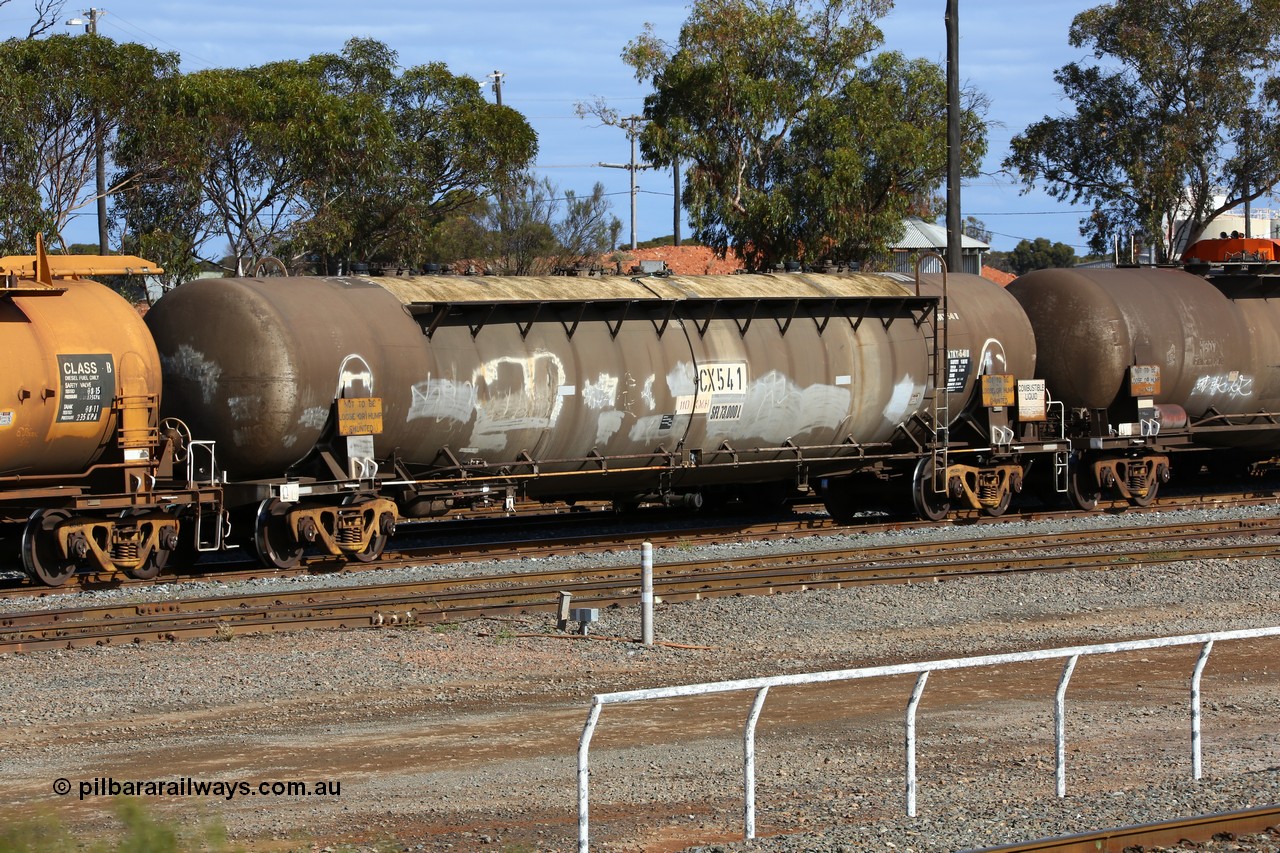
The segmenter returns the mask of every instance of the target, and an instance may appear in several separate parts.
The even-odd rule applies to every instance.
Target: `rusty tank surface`
[[[946,330],[947,364],[947,387],[951,397],[950,406],[953,421],[981,397],[977,384],[982,376],[1007,374],[1023,380],[1034,377],[1038,353],[1035,332],[1022,307],[1014,296],[1003,288],[980,276],[952,272],[946,278],[948,316]],[[927,274],[922,277],[922,293],[942,299],[942,275]]]
[[[530,493],[566,491],[566,480],[548,477],[608,473],[608,484],[583,489],[631,488],[677,458],[690,463],[670,476],[704,482],[750,480],[751,470],[717,470],[711,462],[757,463],[796,458],[794,447],[830,446],[829,457],[858,454],[857,444],[884,444],[921,403],[930,374],[920,320],[928,301],[879,276],[728,276],[722,277],[582,280],[563,278],[327,278],[217,279],[188,283],[162,299],[146,318],[160,351],[167,385],[164,414],[198,421],[232,478],[275,477],[305,459],[334,431],[334,400],[355,396],[377,398],[382,408],[372,456],[394,458],[416,475],[439,468],[480,465],[531,474]]]
[[[1130,396],[1131,367],[1152,366],[1158,368],[1158,391],[1149,395],[1155,404],[1181,408],[1192,419],[1203,417],[1212,410],[1226,415],[1277,410],[1274,388],[1269,376],[1275,348],[1256,350],[1254,344],[1259,318],[1249,315],[1204,278],[1176,270],[1149,268],[1107,270],[1052,269],[1036,271],[1017,278],[1008,289],[1022,304],[1033,326],[1040,355],[1038,372],[1067,407],[1102,410]]]
[[[198,425],[201,436],[217,441],[218,461],[233,479],[276,478],[311,454],[331,419],[335,398],[381,396],[384,402],[385,441],[412,454],[415,432],[407,428],[414,403],[411,390],[421,373],[424,339],[420,328],[398,300],[372,282],[359,279],[205,279],[187,283],[161,299],[145,317],[160,351],[166,387],[163,413]]]
[[[929,312],[937,297],[884,276],[791,274],[604,279],[484,277],[214,279],[189,283],[163,298],[146,318],[160,350],[166,381],[165,414],[199,421],[232,479],[270,478],[295,468],[335,435],[335,401],[352,396],[377,399],[381,416],[369,456],[395,460],[406,475],[423,476],[445,469],[482,468],[521,477],[529,495],[606,494],[647,488],[660,477],[670,489],[771,479],[794,468],[801,454],[817,473],[849,466],[846,460],[887,448],[925,404],[932,378]],[[1035,341],[1015,300],[977,276],[951,276],[952,417],[960,417],[982,372],[1032,373]]]

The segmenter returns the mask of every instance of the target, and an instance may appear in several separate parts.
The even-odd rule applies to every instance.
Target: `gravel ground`
[[[627,689],[1280,624],[1277,560],[1244,562],[1209,561],[1157,569],[1072,572],[659,605],[656,648],[638,647],[638,616],[630,610],[605,611],[590,640],[557,635],[549,616],[471,622],[451,628],[321,632],[0,656],[0,685],[8,698],[0,713],[0,787],[14,816],[48,808],[74,829],[98,826],[110,798],[75,793],[94,779],[340,780],[340,797],[153,797],[146,804],[163,816],[200,817],[225,825],[235,843],[254,850],[364,849],[557,851],[575,849],[575,752],[592,694]],[[1060,667],[1026,666],[933,676],[920,711],[919,817],[903,815],[902,713],[912,682],[901,679],[774,691],[760,723],[757,802],[760,842],[741,839],[741,727],[750,696],[606,709],[592,747],[593,850],[952,851],[1136,822],[1280,802],[1278,640],[1215,647],[1205,682],[1205,779],[1189,781],[1186,681],[1195,652],[1133,654],[1111,666],[1079,665],[1068,697],[1068,797],[1053,797],[1052,695]],[[484,564],[493,571],[548,567],[548,559]],[[1146,516],[1152,524],[1199,520],[1203,511]],[[155,590],[170,595],[208,595],[216,584]],[[920,536],[903,533],[858,537],[870,546]],[[927,534],[947,539],[989,532],[963,527]],[[58,777],[72,781],[73,794],[55,798],[49,786]],[[287,587],[351,581],[328,578],[271,582]],[[680,549],[671,559],[712,557],[715,549]],[[93,592],[90,599],[118,600],[142,592]],[[57,606],[52,597],[4,607]],[[1013,524],[1012,533],[1051,528]],[[417,570],[420,578],[455,569]]]

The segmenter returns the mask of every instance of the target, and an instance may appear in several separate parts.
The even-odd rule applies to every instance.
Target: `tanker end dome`
[[[0,300],[0,382],[12,396],[0,404],[0,475],[79,475],[105,456],[120,452],[114,436],[119,422],[113,402],[117,397],[144,398],[161,393],[160,361],[147,328],[132,304],[113,291],[91,280],[63,279],[37,295],[12,295]]]
[[[1032,326],[1019,302],[1001,286],[980,276],[960,273],[947,274],[947,341],[950,388],[960,397],[952,399],[952,413],[957,416],[980,396],[978,378],[984,375],[1011,375],[1018,379],[1031,379],[1034,375],[1037,359],[1037,342]],[[921,293],[941,297],[941,275],[923,275]],[[963,378],[963,389],[958,387]]]
[[[1056,399],[1073,408],[1102,409],[1129,395],[1129,368],[1134,365],[1153,365],[1160,369],[1161,389],[1154,402],[1181,405],[1193,418],[1213,409],[1228,413],[1247,409],[1250,404],[1212,382],[1213,377],[1253,373],[1254,365],[1247,327],[1239,309],[1218,290],[1198,276],[1170,269],[1135,268],[1106,270],[1052,269],[1035,271],[1015,279],[1008,289],[1021,303],[1035,331],[1039,373]]]
[[[408,387],[401,363],[421,363],[424,337],[401,303],[376,284],[358,279],[274,278],[266,279],[204,279],[184,284],[161,299],[146,317],[160,355],[165,384],[162,415],[184,419],[200,437],[217,441],[217,458],[232,479],[275,478],[309,455],[324,434],[338,396],[377,396],[390,386]]]

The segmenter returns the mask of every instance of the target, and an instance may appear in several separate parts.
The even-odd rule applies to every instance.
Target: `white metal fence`
[[[1059,659],[1066,659],[1055,696],[1056,788],[1058,797],[1065,797],[1065,698],[1069,681],[1080,657],[1198,644],[1202,647],[1190,678],[1191,759],[1193,779],[1202,778],[1200,688],[1202,674],[1215,642],[1280,636],[1280,626],[974,657],[666,687],[595,695],[580,739],[578,752],[579,852],[589,851],[589,752],[591,740],[604,706],[609,705],[754,690],[754,697],[744,729],[744,838],[755,838],[755,729],[770,687],[815,684],[909,674],[918,674],[906,710],[906,814],[916,816],[916,712],[930,672]]]

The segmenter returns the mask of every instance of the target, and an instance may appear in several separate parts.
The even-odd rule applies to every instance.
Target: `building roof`
[[[709,247],[687,245],[679,247],[663,246],[637,250],[621,249],[618,253],[633,259],[622,264],[624,273],[631,264],[644,260],[663,260],[675,275],[728,274],[745,268],[742,260],[730,249],[723,260],[715,255],[715,250]]]
[[[984,265],[981,270],[981,276],[1004,287],[1011,283],[1016,277],[1015,275],[989,266]]]
[[[944,227],[912,217],[904,221],[905,228],[903,237],[892,246],[896,250],[945,250],[947,243],[947,233]],[[989,251],[989,245],[966,234],[962,236],[962,251]]]

